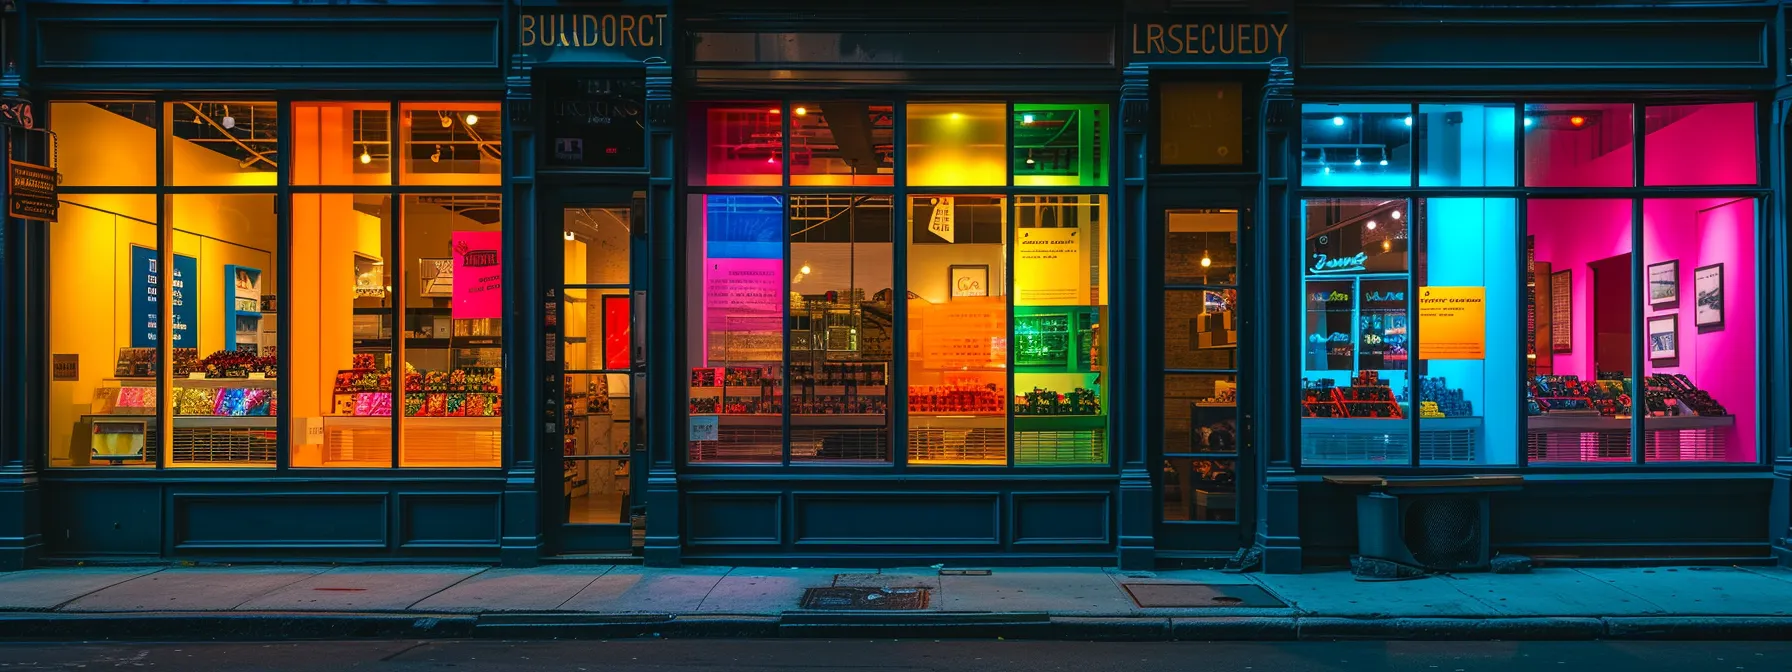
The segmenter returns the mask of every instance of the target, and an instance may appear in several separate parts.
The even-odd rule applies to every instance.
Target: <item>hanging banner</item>
[[[186,295],[186,288],[197,279],[197,259],[181,255],[174,255],[174,274],[165,291],[155,249],[132,245],[131,249],[133,286],[132,301],[132,348],[152,348],[157,346],[159,330],[159,300],[164,293],[172,296],[172,348],[197,348],[196,335],[191,328],[197,321],[197,304]]]
[[[502,317],[502,269],[501,256],[502,234],[496,231],[454,231],[451,238],[452,276],[452,308],[451,315],[453,319],[489,319]]]
[[[1486,333],[1485,324],[1485,287],[1472,287],[1420,287],[1419,292],[1419,355],[1422,360],[1485,360]]]
[[[940,197],[935,200],[928,227],[929,231],[950,243],[955,243],[954,199],[950,197]]]
[[[1089,301],[1089,267],[1084,261],[1079,228],[1023,228],[1017,230],[1017,243],[1014,266],[1015,271],[1014,286],[1016,305],[1039,306],[1066,305],[1086,305]]]
[[[8,213],[10,217],[39,220],[52,223],[57,221],[58,205],[56,172],[49,167],[13,160],[8,162]]]

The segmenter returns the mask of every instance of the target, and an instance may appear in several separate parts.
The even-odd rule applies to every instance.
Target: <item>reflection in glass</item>
[[[290,419],[290,464],[295,467],[391,467],[392,461],[393,339],[397,300],[393,293],[393,211],[389,197],[382,195],[298,194],[293,197],[291,290],[283,299],[292,314],[309,317],[289,321],[291,352],[282,354],[290,370],[292,398],[282,409]]]
[[[894,320],[893,207],[888,196],[835,195],[792,197],[788,224],[790,247],[788,347],[791,457],[793,461],[855,460],[884,462],[890,460],[888,413],[890,398],[888,383],[893,355]]]
[[[77,102],[58,101],[49,104],[49,129],[56,137],[57,168],[61,179],[60,186],[70,187],[105,186],[130,187],[149,187],[157,185],[157,138],[159,106],[152,102],[109,101]],[[191,126],[193,116],[189,115],[184,120]],[[176,150],[185,155],[187,150]]]
[[[993,196],[916,196],[909,199],[908,264],[908,461],[915,465],[1007,465],[1008,333],[1006,218],[1005,198]]]
[[[1522,382],[1512,364],[1521,356],[1511,317],[1520,314],[1521,290],[1508,280],[1520,254],[1515,237],[1515,201],[1508,199],[1443,198],[1414,200],[1413,226],[1424,232],[1424,245],[1416,260],[1419,323],[1417,373],[1420,427],[1420,459],[1422,464],[1516,464],[1518,398],[1511,394]]]
[[[686,341],[686,361],[690,362],[688,459],[692,462],[781,463],[785,439],[783,427],[786,287],[784,204],[779,196],[739,195],[693,195],[689,198],[687,227],[689,258],[687,282],[693,300],[685,302],[691,332]]]
[[[1103,196],[1017,196],[1015,202],[1014,306],[1012,352],[1015,390],[1012,401],[1016,465],[1102,464],[1107,462],[1107,387],[1105,383],[1107,303],[1107,213]]]
[[[1641,383],[1645,462],[1717,462],[1750,463],[1757,461],[1758,388],[1756,295],[1756,200],[1751,198],[1645,199],[1643,209],[1646,297],[1643,303],[1645,334],[1638,341],[1645,350],[1645,375]]]
[[[170,336],[161,319],[162,301],[176,280],[161,271],[155,196],[81,194],[62,197],[58,222],[47,227],[47,285],[45,334],[57,357],[72,355],[78,358],[74,380],[50,378],[46,386],[48,459],[50,467],[154,466],[164,452],[163,433],[158,430],[165,416],[160,383],[168,352],[159,347]],[[174,314],[186,328],[174,333],[177,351],[196,360],[199,344],[190,340],[199,333],[186,319],[199,304],[184,296]],[[197,270],[191,259],[174,259],[181,284],[196,282]]]
[[[1301,181],[1303,185],[1315,187],[1386,187],[1411,185],[1413,118],[1410,104],[1310,104],[1302,105],[1301,124]]]
[[[912,104],[907,107],[907,164],[905,171],[908,185],[915,186],[973,187],[1007,185],[1008,178],[1007,161],[1007,130],[1002,120],[1007,108],[1002,104],[949,103],[945,104]]]
[[[292,108],[293,158],[292,183],[296,185],[344,185],[379,186],[391,184],[391,162],[393,155],[390,106],[384,102],[371,103],[295,103]]]
[[[270,102],[234,102],[191,101],[166,103],[164,108],[167,136],[166,155],[163,163],[169,170],[169,184],[176,186],[275,186],[278,166],[277,141],[278,104]]]
[[[1102,186],[1107,185],[1106,142],[1109,132],[1108,106],[1095,104],[1014,104],[1012,115],[1012,167],[1015,186]]]
[[[1525,137],[1525,185],[1545,187],[1627,187],[1633,185],[1633,106],[1627,103],[1613,104],[1552,103],[1525,105],[1524,121]]]
[[[1406,464],[1410,458],[1410,429],[1407,253],[1409,208],[1405,199],[1315,199],[1302,202],[1303,225],[1306,235],[1303,254],[1303,364],[1297,401],[1301,408],[1303,462],[1310,464]]]
[[[403,197],[404,265],[402,330],[404,361],[401,393],[392,405],[404,408],[400,461],[402,467],[499,467],[502,453],[503,288],[502,275],[504,256],[500,197],[495,194],[468,195],[413,195]],[[437,273],[444,259],[452,271],[449,282],[423,282],[424,275]]]
[[[502,173],[503,141],[500,105],[495,102],[461,102],[457,103],[404,103],[400,105],[401,185],[500,186]]]
[[[1171,458],[1165,460],[1163,470],[1163,521],[1234,521],[1237,516],[1237,489],[1236,459]]]
[[[869,103],[857,101],[830,101],[824,102],[792,103],[790,107],[789,171],[791,184],[798,186],[888,186],[894,184],[894,107],[888,103]]]
[[[1630,462],[1633,338],[1632,201],[1625,199],[1532,199],[1527,202],[1527,227],[1532,284],[1528,341],[1536,355],[1526,387],[1527,449],[1529,462]]]
[[[1514,184],[1515,106],[1470,104],[1452,105],[1421,104],[1414,122],[1421,139],[1419,166],[1421,186],[1510,186]]]

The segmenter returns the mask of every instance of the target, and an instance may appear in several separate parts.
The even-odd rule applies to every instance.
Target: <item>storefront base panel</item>
[[[28,568],[36,564],[43,550],[43,538],[39,531],[41,491],[35,476],[25,477],[9,475],[0,478],[0,513],[0,539],[0,572],[15,571]]]
[[[392,483],[388,481],[319,479],[300,482],[271,482],[259,480],[171,481],[76,479],[47,482],[44,502],[47,555],[60,558],[125,559],[204,559],[210,561],[311,562],[406,560],[496,562],[499,558],[503,506],[501,478]]]
[[[1111,566],[1116,563],[1115,545],[1117,481],[1113,478],[1015,481],[971,478],[938,479],[845,477],[838,480],[767,480],[698,476],[681,479],[684,560],[693,564],[880,566],[912,564],[1079,565]]]
[[[1531,474],[1519,491],[1491,494],[1489,529],[1491,547],[1494,552],[1530,555],[1539,565],[1586,564],[1607,565],[1773,563],[1769,518],[1773,484],[1770,473],[1750,474],[1694,474],[1618,475]],[[1299,506],[1303,570],[1345,566],[1357,548],[1356,497],[1359,491],[1314,481],[1302,481]]]

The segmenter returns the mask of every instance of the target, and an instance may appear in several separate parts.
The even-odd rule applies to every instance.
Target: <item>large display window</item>
[[[982,466],[1107,465],[1106,362],[1108,196],[1108,107],[1103,104],[802,102],[702,103],[694,106],[689,184],[706,188],[686,200],[687,289],[685,355],[690,370],[688,461],[695,463],[839,463]],[[901,200],[883,185],[910,188]],[[894,146],[898,126],[907,143]]]
[[[54,355],[73,356],[79,365],[51,380],[49,463],[55,467],[496,467],[501,461],[503,254],[498,194],[473,191],[478,185],[496,186],[502,146],[493,103],[392,104],[391,102],[55,101],[50,120],[63,146],[64,221],[50,227],[49,338]],[[294,192],[288,205],[276,203],[283,179]]]
[[[1302,365],[1298,398],[1303,464],[1343,466],[1702,462],[1758,462],[1758,167],[1753,103],[1660,106],[1550,103],[1523,105],[1409,105],[1410,117],[1374,106],[1304,105],[1301,208]],[[1330,145],[1354,126],[1371,127],[1351,136],[1413,147],[1416,165],[1336,165]],[[1352,187],[1412,187],[1406,196],[1351,196]],[[1737,186],[1734,194],[1677,194],[1673,186]],[[1513,188],[1515,166],[1522,166],[1522,192]]]

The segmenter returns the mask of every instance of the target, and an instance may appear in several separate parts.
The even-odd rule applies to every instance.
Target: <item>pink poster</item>
[[[451,250],[453,269],[452,294],[452,319],[502,318],[502,296],[501,231],[456,231],[452,233]]]

